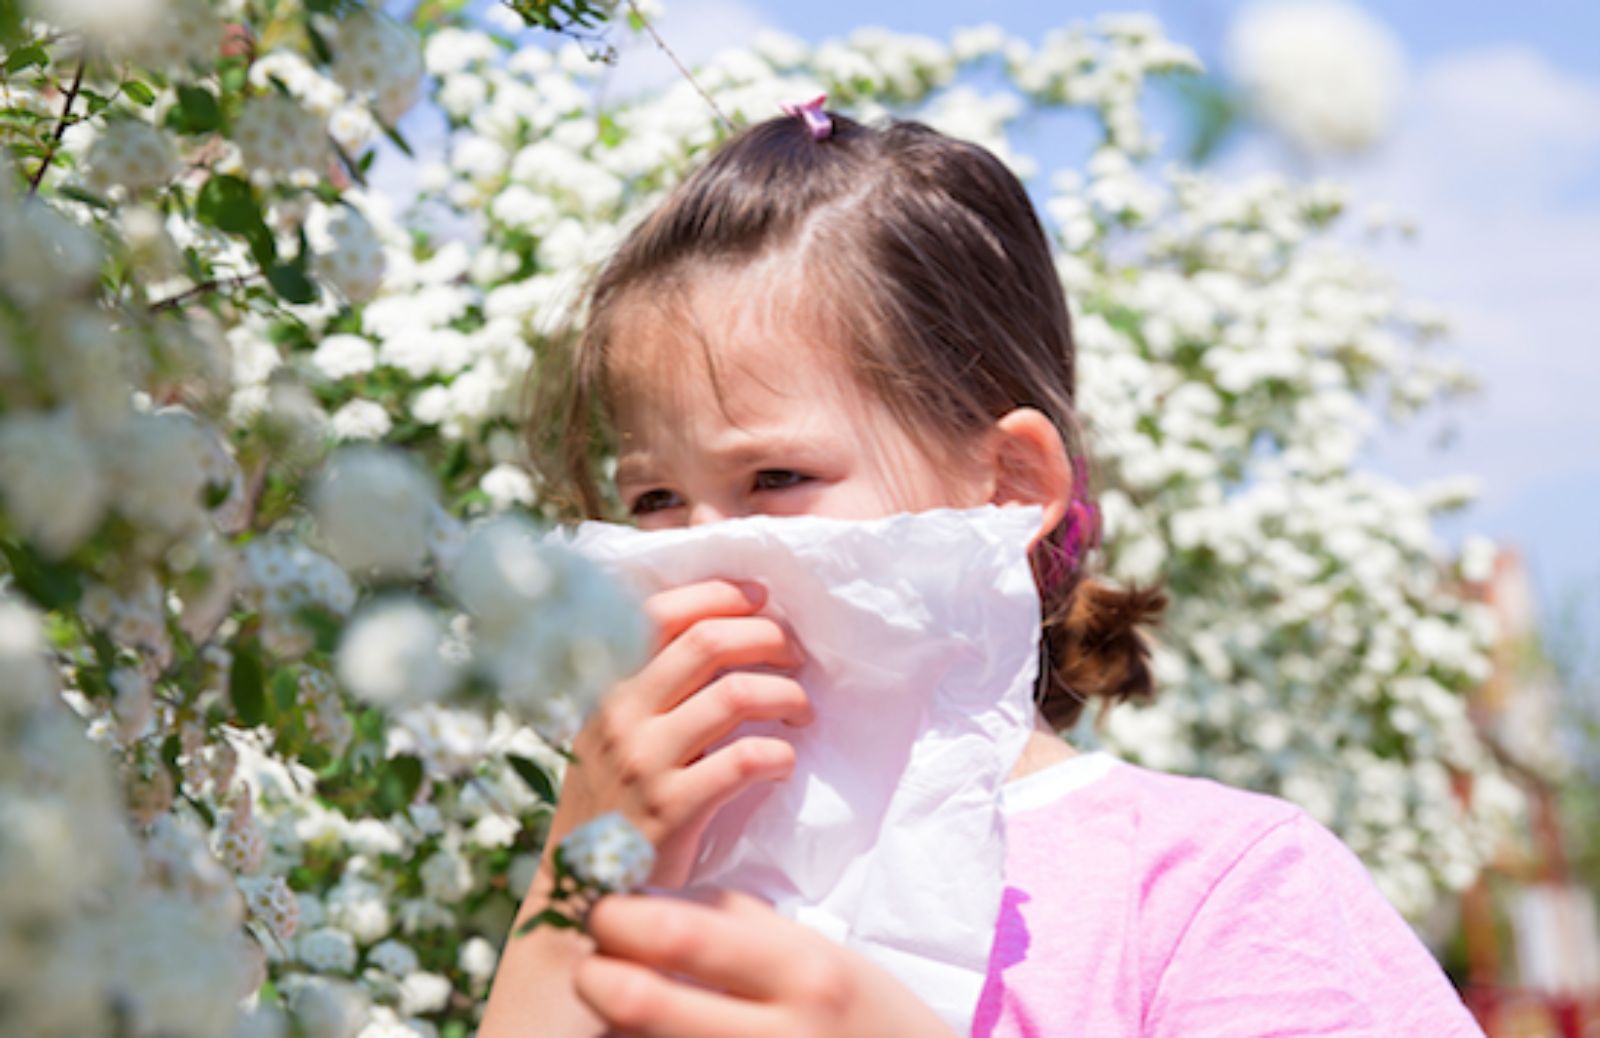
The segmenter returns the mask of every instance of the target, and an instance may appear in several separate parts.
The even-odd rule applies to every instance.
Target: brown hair
[[[1075,406],[1075,352],[1066,303],[1046,237],[1021,182],[989,151],[914,122],[896,121],[877,129],[831,112],[833,132],[814,141],[799,118],[779,117],[739,132],[631,232],[591,285],[587,321],[556,372],[545,364],[540,414],[556,414],[553,442],[534,441],[534,457],[555,455],[546,474],[571,491],[585,515],[597,518],[606,510],[594,472],[595,449],[608,439],[608,352],[623,298],[672,290],[707,267],[734,269],[785,250],[802,269],[809,294],[828,301],[829,317],[841,327],[852,372],[899,420],[947,451],[969,445],[1014,407],[1030,406],[1050,417],[1068,447],[1083,502],[1093,501]],[[1045,718],[1058,728],[1074,724],[1091,695],[1117,700],[1153,692],[1148,647],[1137,628],[1158,618],[1166,599],[1158,589],[1120,589],[1084,577],[1082,561],[1100,533],[1089,507],[1075,565],[1053,566],[1069,533],[1065,523],[1046,536],[1033,557],[1044,606],[1043,638],[1050,665],[1036,695]]]

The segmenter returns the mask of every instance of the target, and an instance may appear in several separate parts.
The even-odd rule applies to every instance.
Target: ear
[[[998,419],[991,432],[993,479],[990,501],[996,504],[1038,504],[1045,508],[1041,526],[1029,543],[1030,550],[1044,536],[1064,521],[1072,499],[1074,475],[1064,442],[1056,426],[1045,414],[1031,407],[1019,407]]]

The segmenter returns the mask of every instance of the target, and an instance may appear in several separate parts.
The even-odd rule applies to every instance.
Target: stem
[[[80,57],[73,79],[68,89],[60,118],[50,141],[48,149],[30,182],[29,196],[36,195],[47,171],[59,150],[60,145],[69,122],[71,109],[80,91],[85,73],[87,61],[87,57]]]
[[[689,83],[707,104],[724,128],[731,133],[735,128],[734,124],[698,82],[640,10],[634,0],[627,0],[627,5],[630,12],[646,30],[659,49],[663,51],[679,72]]]
[[[364,189],[368,187],[368,183],[357,162],[345,149],[339,142],[330,136],[329,140],[338,158],[348,174],[358,185]]]
[[[212,279],[196,285],[173,296],[149,304],[149,311],[153,313],[174,309],[199,296],[225,287],[244,288],[256,275],[250,274],[227,278]]]

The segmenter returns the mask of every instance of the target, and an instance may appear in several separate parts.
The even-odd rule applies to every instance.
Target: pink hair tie
[[[813,140],[823,140],[831,135],[833,127],[831,119],[823,109],[827,94],[820,94],[809,101],[794,103],[783,103],[780,107],[785,115],[798,116],[802,119],[810,133]]]

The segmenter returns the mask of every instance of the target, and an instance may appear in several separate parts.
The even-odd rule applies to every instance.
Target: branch
[[[194,298],[225,287],[241,288],[246,287],[258,274],[249,274],[232,277],[207,280],[177,294],[149,304],[148,311],[155,313],[177,308]]]
[[[29,196],[36,195],[47,171],[58,151],[66,129],[69,124],[70,111],[80,91],[85,73],[87,57],[80,57],[74,77],[67,92],[61,115],[46,152],[30,182]]]
[[[662,50],[677,69],[707,104],[725,129],[731,132],[736,128],[733,123],[698,82],[660,35],[652,24],[639,9],[635,0],[626,0],[630,12],[646,30],[660,50]]]

